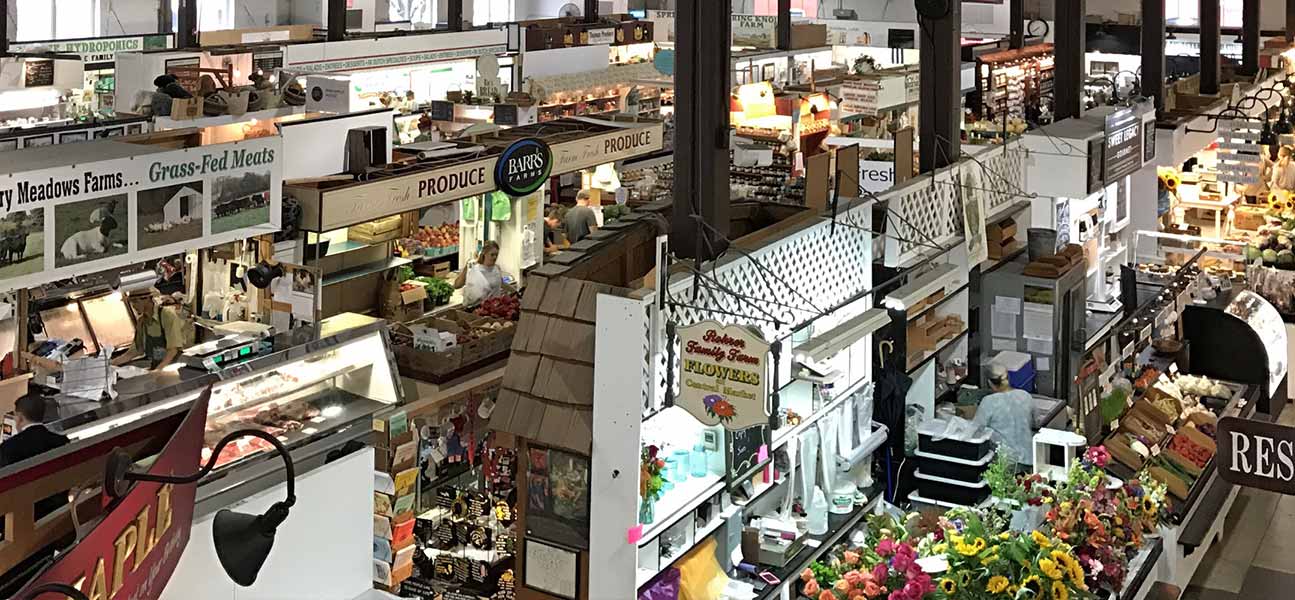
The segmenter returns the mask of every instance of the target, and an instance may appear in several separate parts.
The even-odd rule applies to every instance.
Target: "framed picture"
[[[86,141],[89,139],[89,131],[76,131],[74,132],[68,132],[60,134],[59,139],[59,144],[66,143]]]
[[[579,568],[579,557],[577,551],[532,538],[524,539],[524,573],[523,584],[528,588],[568,600],[577,600],[580,575]]]
[[[762,65],[761,81],[773,82],[776,78],[776,65],[772,63]]]
[[[54,145],[54,139],[53,134],[44,135],[29,137],[24,139],[23,147],[26,148]]]
[[[546,538],[573,548],[588,548],[590,498],[589,459],[581,455],[556,449],[532,445],[528,449],[528,462],[526,476],[528,528]]]

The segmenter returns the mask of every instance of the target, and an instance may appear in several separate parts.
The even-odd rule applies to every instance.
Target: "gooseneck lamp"
[[[213,523],[213,540],[217,557],[231,580],[243,587],[252,585],[272,548],[277,529],[288,517],[290,509],[295,503],[295,467],[286,447],[275,437],[261,430],[246,429],[229,433],[215,446],[207,463],[197,473],[187,476],[169,476],[149,474],[133,470],[134,460],[124,451],[118,448],[111,454],[107,463],[104,485],[105,491],[113,498],[121,497],[129,490],[130,482],[139,481],[172,484],[193,484],[211,473],[222,450],[236,438],[255,437],[272,444],[285,463],[287,479],[287,498],[271,506],[264,514],[254,515],[223,509],[216,514]]]

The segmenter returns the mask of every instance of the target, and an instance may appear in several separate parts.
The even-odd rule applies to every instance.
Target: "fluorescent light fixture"
[[[827,360],[866,336],[890,324],[891,320],[889,312],[882,308],[872,308],[836,327],[813,338],[795,349],[795,355],[819,362]]]
[[[958,269],[954,264],[943,264],[936,267],[926,274],[918,278],[887,296],[883,302],[885,306],[895,310],[905,310],[920,300],[930,295],[939,289],[946,288],[947,283],[959,281],[948,277]],[[955,287],[962,285],[958,283]]]

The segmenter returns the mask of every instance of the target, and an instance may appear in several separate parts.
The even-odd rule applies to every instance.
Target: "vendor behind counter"
[[[136,334],[131,347],[124,353],[113,360],[113,365],[120,366],[140,362],[139,366],[154,370],[163,369],[172,364],[184,349],[195,344],[195,323],[187,308],[172,297],[162,295],[155,289],[149,288],[131,293],[128,299],[128,305],[136,320]]]

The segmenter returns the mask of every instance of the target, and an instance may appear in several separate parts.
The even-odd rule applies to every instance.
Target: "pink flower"
[[[884,538],[877,544],[877,553],[882,556],[888,556],[896,551],[896,544],[888,538]]]
[[[845,563],[852,566],[860,564],[860,556],[858,553],[850,551],[845,551],[843,554],[843,558]]]
[[[807,582],[814,580],[815,578],[811,569],[810,568],[806,568],[801,572],[800,577],[802,581]]]
[[[860,586],[864,579],[864,577],[860,572],[851,570],[853,571],[847,571],[843,576],[845,582],[851,587],[856,587]]]
[[[898,571],[905,572],[914,564],[914,559],[910,554],[900,553],[896,553],[892,561],[892,567]]]
[[[807,596],[812,598],[819,593],[820,587],[816,580],[812,579],[806,582],[803,588],[803,593]]]
[[[841,580],[837,580],[833,586],[834,590],[843,594],[847,593],[851,586],[849,582],[843,579]]]
[[[884,583],[888,577],[888,567],[884,562],[876,565],[872,570],[873,579],[880,583]]]
[[[849,592],[848,599],[853,600],[865,597],[864,591],[861,589],[854,589]]]
[[[875,598],[884,592],[885,588],[872,581],[869,581],[864,584],[863,592],[867,598]]]
[[[818,600],[837,600],[837,598],[829,591],[824,590],[820,594]]]

